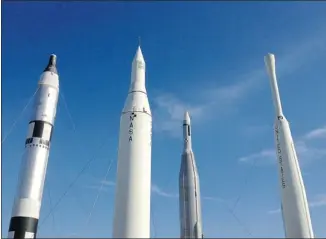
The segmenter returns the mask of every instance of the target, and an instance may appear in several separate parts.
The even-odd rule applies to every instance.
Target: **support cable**
[[[14,121],[10,129],[6,135],[3,139],[1,143],[2,145],[11,133],[12,131],[15,127],[18,121],[23,115],[28,106],[31,102],[34,97],[38,91],[40,87],[38,87],[34,93],[29,99],[27,103],[23,109],[20,113],[19,115]]]
[[[75,131],[76,127],[75,128],[75,124],[69,109],[63,93],[62,91],[63,90],[59,91],[59,95],[60,95],[63,101],[65,107],[66,113],[67,113],[73,128],[73,131]]]
[[[102,142],[102,143],[98,149],[94,154],[93,157],[90,158],[79,172],[73,181],[72,181],[64,192],[58,200],[54,205],[54,206],[50,211],[45,217],[42,222],[41,221],[40,227],[45,223],[48,218],[54,211],[58,206],[63,199],[68,193],[72,187],[73,187],[80,177],[90,166],[93,161],[97,158],[96,155],[98,152],[104,145],[106,141],[107,140],[103,141]]]
[[[114,157],[113,156],[109,164],[108,168],[106,172],[103,180],[102,181],[98,191],[91,210],[87,220],[86,226],[88,226],[90,222],[91,217],[94,210],[97,202],[99,198],[100,194],[102,191],[102,189],[107,179],[109,173],[111,169],[111,167],[114,161]]]

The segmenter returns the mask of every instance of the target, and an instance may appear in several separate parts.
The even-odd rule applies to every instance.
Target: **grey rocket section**
[[[183,126],[183,130],[184,146],[181,161],[181,166],[179,176],[179,196],[180,218],[180,238],[203,238],[201,212],[200,189],[198,172],[196,166],[194,154],[192,150],[191,133],[191,126],[189,114],[190,113],[186,112],[184,117]]]
[[[35,238],[36,236],[42,200],[43,191],[51,141],[57,106],[59,90],[59,78],[56,66],[56,56],[51,54],[49,62],[42,74],[38,83],[38,87],[35,98],[31,119],[29,123],[27,136],[25,142],[25,151],[23,155],[21,169],[18,184],[18,189],[15,198],[9,228],[8,238]]]

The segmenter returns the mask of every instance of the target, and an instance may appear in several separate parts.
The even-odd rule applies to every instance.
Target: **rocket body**
[[[202,225],[201,214],[201,210],[200,191],[199,178],[194,155],[192,150],[191,137],[191,131],[190,118],[188,112],[186,112],[183,124],[184,147],[181,159],[181,166],[179,176],[179,199],[180,221],[180,238],[203,238]]]
[[[59,90],[59,79],[56,67],[56,55],[51,55],[49,63],[40,78],[38,85],[38,89],[35,98],[32,116],[29,124],[28,131],[25,143],[25,151],[23,155],[22,163],[19,180],[19,184],[15,199],[10,222],[8,238],[36,238],[37,229],[41,206],[43,191],[51,141],[57,106]]]
[[[304,185],[291,133],[288,121],[283,114],[277,83],[275,67],[275,60],[274,55],[269,54],[265,57],[265,61],[270,80],[274,104],[276,113],[275,126],[274,124],[276,150],[280,183],[281,193],[281,204],[285,235],[288,238],[314,238],[311,222],[309,208]]]
[[[122,113],[120,121],[119,148],[118,155],[115,200],[114,218],[113,227],[113,238],[150,238],[150,208],[151,186],[151,149],[152,127],[152,118],[145,85],[145,62],[140,47],[138,48],[132,64],[131,83],[128,95]]]

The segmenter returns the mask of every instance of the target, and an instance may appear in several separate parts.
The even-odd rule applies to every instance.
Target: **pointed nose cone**
[[[138,48],[134,57],[133,63],[134,62],[138,61],[146,63],[145,62],[141,49],[139,45]]]
[[[189,113],[187,110],[184,115],[184,123],[190,125],[190,118]]]
[[[44,71],[45,72],[47,71],[52,72],[58,74],[57,70],[56,65],[57,56],[53,54],[51,54],[48,65],[47,66]]]
[[[191,129],[189,112],[187,110],[184,114],[183,128],[184,144],[184,150],[187,151],[191,150],[192,146],[191,145]]]
[[[140,46],[138,46],[136,53],[132,62],[131,80],[131,84],[129,90],[129,92],[138,91],[146,92],[145,81],[145,63],[144,59]]]

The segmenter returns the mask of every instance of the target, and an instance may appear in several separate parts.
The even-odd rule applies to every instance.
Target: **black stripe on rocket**
[[[189,124],[185,124],[184,122],[183,126],[187,126],[187,135],[190,136],[191,136],[191,132],[190,125]]]
[[[39,219],[28,217],[12,217],[10,221],[9,232],[14,232],[14,239],[21,239],[25,238],[25,232],[34,233],[34,239],[37,232],[38,220]]]
[[[129,130],[129,141],[130,143],[133,139],[133,126],[134,128],[133,123],[134,118],[137,116],[133,111],[130,115],[130,119]]]
[[[35,146],[46,148],[49,148],[52,137],[53,129],[53,125],[47,122],[38,120],[34,120],[36,121],[31,121],[29,124],[29,130],[26,141],[25,142],[25,146],[29,145],[30,147]]]

